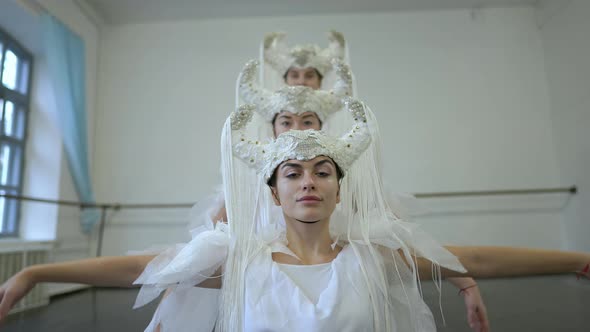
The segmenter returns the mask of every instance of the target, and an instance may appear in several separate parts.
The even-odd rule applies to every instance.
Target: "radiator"
[[[48,254],[48,250],[30,250],[26,251],[0,251],[0,284],[4,282],[9,278],[27,266],[44,263],[47,262]],[[29,309],[49,304],[49,298],[43,284],[39,284],[33,288],[33,290],[19,302],[15,306],[11,312],[12,313]]]

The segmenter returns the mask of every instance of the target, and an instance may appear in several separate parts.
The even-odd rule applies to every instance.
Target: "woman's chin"
[[[305,215],[300,215],[293,218],[294,219],[297,221],[307,223],[316,223],[326,219],[325,216],[316,214],[303,214]]]

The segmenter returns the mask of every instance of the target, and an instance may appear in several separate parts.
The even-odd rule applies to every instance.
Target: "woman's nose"
[[[315,184],[314,179],[312,174],[305,174],[303,178],[303,189],[306,190],[310,190],[315,189]]]

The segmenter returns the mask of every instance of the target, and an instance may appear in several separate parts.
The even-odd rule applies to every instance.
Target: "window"
[[[30,85],[32,69],[32,55],[17,42],[0,28],[0,194],[21,195],[22,191],[25,147],[27,135],[27,120],[29,112],[30,96]],[[0,237],[17,236],[19,229],[18,224],[20,208],[20,204],[18,200],[0,197]]]

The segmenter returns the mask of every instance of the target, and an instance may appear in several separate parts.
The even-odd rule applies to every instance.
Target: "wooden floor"
[[[36,331],[77,332],[98,332],[143,331],[149,322],[157,304],[156,302],[134,311],[132,308],[138,289],[124,289],[98,288],[96,289],[88,289],[73,293],[52,298],[50,305],[44,307],[23,312],[12,315],[4,325],[0,327],[1,332],[32,332]]]
[[[590,331],[590,280],[576,281],[574,276],[546,277],[488,280],[479,281],[488,309],[493,331],[509,332],[516,331],[554,332],[559,331]],[[155,308],[156,302],[138,310],[131,310],[137,291],[136,289],[98,289],[83,291],[54,298],[49,306],[12,315],[0,329],[4,332],[30,332],[37,331],[84,332],[143,331],[148,323]],[[470,331],[465,321],[464,303],[455,290],[447,284],[443,284],[442,305],[447,326],[443,326],[438,303],[438,295],[431,283],[425,283],[424,288],[425,298],[436,318],[439,331]]]

